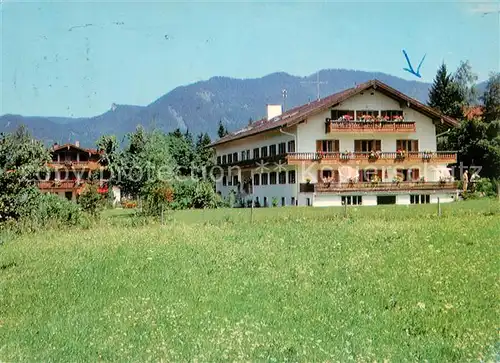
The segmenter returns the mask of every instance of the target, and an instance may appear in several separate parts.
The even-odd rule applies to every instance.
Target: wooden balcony
[[[457,182],[398,182],[400,183],[392,182],[379,182],[375,183],[369,182],[361,182],[347,183],[333,182],[331,183],[320,183],[314,184],[314,191],[318,193],[347,193],[388,192],[401,192],[424,191],[452,191],[457,190],[458,186]]]
[[[64,169],[87,170],[95,170],[99,169],[101,165],[98,162],[94,161],[61,161],[59,162],[55,161],[51,161],[48,165],[49,168],[58,170],[59,169]]]
[[[39,189],[44,190],[71,190],[75,188],[77,188],[83,185],[82,182],[78,183],[77,181],[72,181],[68,180],[62,181],[49,180],[47,181],[39,181],[38,184]]]
[[[412,133],[416,132],[416,125],[414,121],[335,121],[328,118],[326,120],[326,133],[338,132],[351,133]]]
[[[301,152],[296,153],[288,153],[287,158],[288,164],[296,165],[305,162],[315,162],[332,165],[358,165],[373,164],[377,165],[408,164],[422,163],[451,164],[456,163],[457,159],[457,153],[453,152],[411,152],[401,155],[396,152],[380,152],[376,153],[364,152]]]

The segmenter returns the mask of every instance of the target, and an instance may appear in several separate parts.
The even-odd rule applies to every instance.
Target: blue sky
[[[427,56],[420,71],[423,81],[432,81],[438,66],[443,60],[453,70],[461,60],[469,60],[482,81],[500,66],[500,1],[467,3],[451,2],[261,2],[255,3],[217,2],[45,2],[26,2],[3,0],[1,7],[1,78],[2,90],[0,114],[9,113],[49,116],[93,116],[107,111],[112,103],[146,105],[176,87],[215,76],[242,78],[260,77],[276,71],[283,71],[304,77],[324,68],[343,68],[384,72],[407,79],[417,79],[402,69],[406,65],[401,49],[406,49],[415,67],[426,52]],[[482,13],[493,10],[497,11],[486,16]]]

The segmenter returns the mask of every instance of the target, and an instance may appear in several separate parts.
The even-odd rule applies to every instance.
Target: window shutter
[[[375,151],[381,151],[381,140],[375,140]]]
[[[380,182],[381,181],[383,180],[382,171],[383,170],[377,170],[377,174],[379,178]]]
[[[396,150],[402,150],[402,140],[396,140]]]
[[[414,152],[418,152],[419,150],[418,140],[412,140],[412,151]]]
[[[413,169],[412,170],[412,179],[413,181],[417,181],[419,178],[419,169],[417,168]]]
[[[339,171],[337,170],[333,170],[333,179],[335,182],[339,182]]]
[[[365,181],[364,180],[364,172],[363,170],[359,170],[358,177],[359,175],[359,177],[358,181],[361,182]]]
[[[339,147],[339,140],[334,140],[334,147],[333,151],[335,152],[339,152],[340,148]]]
[[[317,175],[317,179],[318,183],[322,182],[323,181],[322,178],[322,170],[320,170],[318,169]]]
[[[361,140],[355,140],[355,152],[359,152],[363,151],[360,149],[362,148],[361,144]]]
[[[316,143],[316,150],[317,152],[321,151],[322,147],[322,140],[317,140]]]

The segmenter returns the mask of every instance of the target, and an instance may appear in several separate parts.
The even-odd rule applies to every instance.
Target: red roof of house
[[[407,103],[409,107],[413,108],[434,119],[438,119],[443,123],[454,127],[458,126],[458,121],[450,117],[442,115],[437,111],[406,95],[378,80],[373,80],[360,84],[355,87],[339,92],[318,100],[304,105],[293,108],[270,120],[264,118],[255,122],[244,128],[223,137],[211,144],[211,146],[215,146],[264,132],[280,128],[289,127],[298,124],[310,116],[326,110],[370,88],[376,89],[390,97]]]

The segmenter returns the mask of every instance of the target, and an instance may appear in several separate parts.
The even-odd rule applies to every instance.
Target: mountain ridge
[[[62,143],[79,141],[84,146],[94,146],[97,139],[103,134],[115,134],[121,142],[126,134],[134,130],[139,123],[148,129],[157,128],[167,132],[179,128],[184,131],[188,130],[194,134],[206,132],[214,139],[220,119],[230,131],[246,126],[249,119],[256,120],[264,117],[266,104],[283,104],[282,90],[287,89],[286,108],[291,108],[317,99],[316,73],[304,77],[291,75],[285,72],[274,72],[259,78],[240,79],[223,76],[215,76],[210,79],[176,87],[145,106],[135,105],[117,104],[102,114],[91,117],[57,117],[27,116],[8,114],[0,116],[0,132],[11,132],[23,123],[32,132],[34,137],[44,140],[47,144],[55,142]],[[426,104],[430,83],[402,79],[385,73],[340,69],[325,69],[319,71],[320,79],[323,83],[320,87],[322,97],[335,93],[372,79],[377,79]]]

